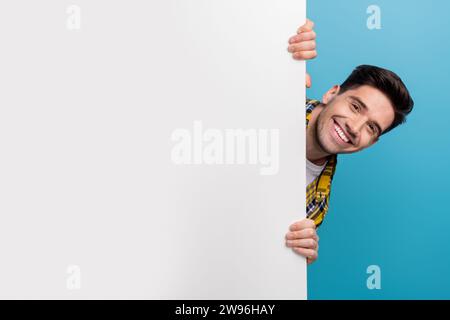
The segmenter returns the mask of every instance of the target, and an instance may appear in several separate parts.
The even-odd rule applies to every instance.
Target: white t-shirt
[[[306,187],[319,176],[326,165],[326,163],[322,165],[317,165],[311,162],[307,159],[306,160]]]

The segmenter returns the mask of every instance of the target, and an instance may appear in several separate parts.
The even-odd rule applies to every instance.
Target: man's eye
[[[356,104],[352,104],[354,103],[351,104],[354,110],[358,111],[359,110],[359,106]]]
[[[371,131],[371,132],[375,134],[376,133],[376,129],[374,125],[370,124],[369,123],[369,127]]]

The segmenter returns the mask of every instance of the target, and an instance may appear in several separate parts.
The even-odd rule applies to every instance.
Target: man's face
[[[369,147],[377,141],[380,134],[392,124],[394,119],[394,109],[389,99],[384,93],[377,89],[367,85],[363,85],[346,91],[340,95],[338,86],[333,87],[324,96],[323,101],[326,105],[318,116],[315,135],[319,145],[325,152],[330,154],[347,153],[353,153]]]

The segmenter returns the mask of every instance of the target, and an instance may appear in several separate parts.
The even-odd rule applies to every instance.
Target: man
[[[406,87],[400,78],[394,73],[385,69],[368,65],[363,65],[357,67],[341,85],[335,85],[323,95],[322,101],[307,99],[306,106],[306,185],[306,211],[307,219],[296,222],[291,225],[286,236],[286,245],[298,253],[307,258],[308,265],[318,258],[318,244],[319,238],[316,232],[317,227],[321,224],[328,210],[332,179],[337,165],[337,154],[358,152],[375,144],[381,136],[406,121],[406,117],[412,110],[414,103]],[[292,54],[294,59],[308,60],[313,58],[317,55],[315,49],[315,35],[312,22],[308,20],[305,24],[298,29],[297,34],[289,39],[288,51]],[[307,75],[307,87],[311,86],[311,78]]]

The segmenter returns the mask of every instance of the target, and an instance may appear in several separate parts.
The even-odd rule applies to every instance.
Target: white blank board
[[[289,225],[305,216],[304,175],[304,62],[294,61],[287,51],[288,39],[305,20],[305,1],[242,0],[64,1],[17,0],[0,3],[0,36],[2,43],[0,70],[0,286],[0,298],[51,299],[306,299],[306,261],[285,246],[284,237]],[[232,134],[245,143],[230,147]]]

